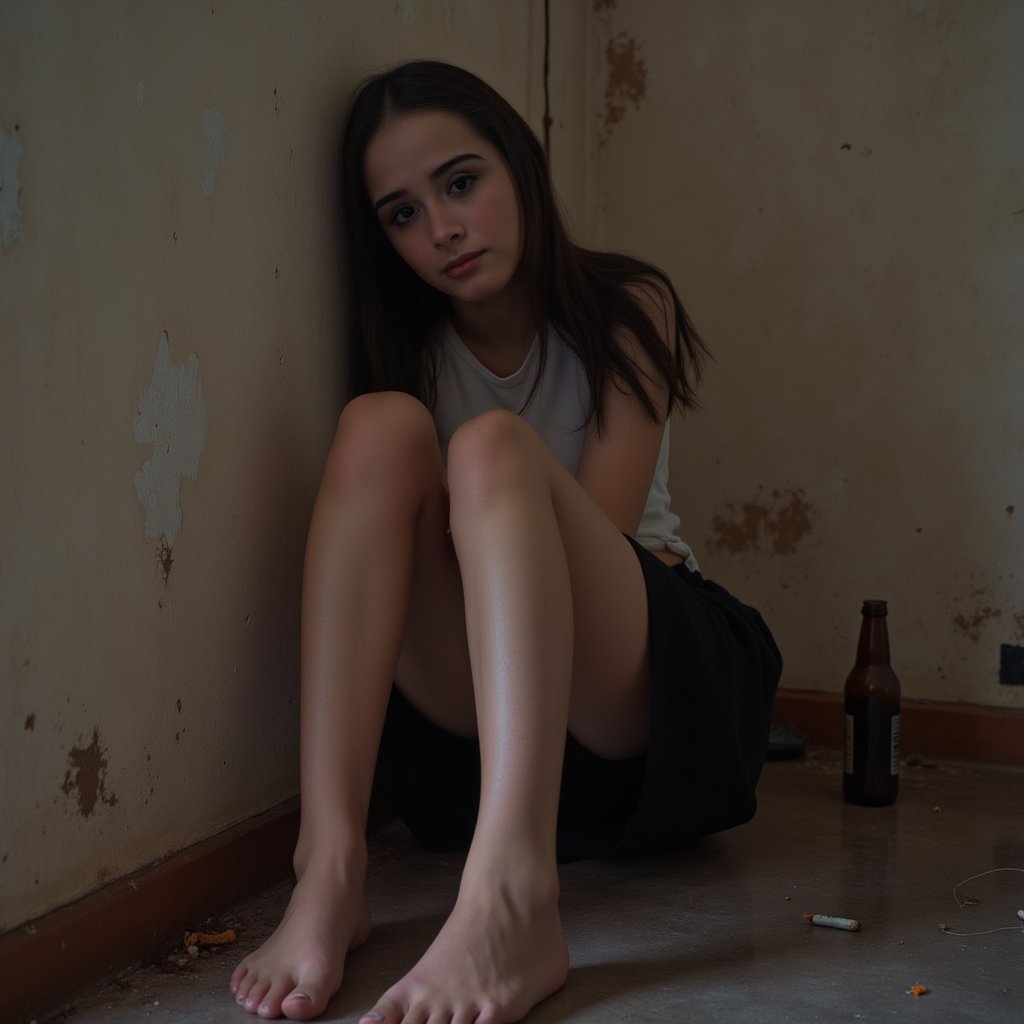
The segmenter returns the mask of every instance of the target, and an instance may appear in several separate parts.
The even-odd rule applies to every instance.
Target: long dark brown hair
[[[533,319],[541,345],[542,373],[549,327],[553,327],[580,359],[590,384],[590,417],[601,427],[603,398],[609,374],[619,388],[636,395],[656,421],[669,413],[674,405],[692,409],[707,349],[691,323],[668,277],[655,266],[625,255],[587,250],[571,242],[557,206],[544,153],[533,131],[507,101],[481,79],[462,69],[439,61],[413,61],[367,79],[359,87],[350,106],[343,141],[342,193],[350,283],[352,385],[355,394],[381,390],[404,390],[432,406],[436,392],[436,350],[449,311],[448,298],[422,281],[396,253],[373,211],[363,172],[368,145],[386,118],[417,111],[445,111],[462,118],[474,133],[491,143],[503,157],[516,187],[523,229],[522,265]],[[643,374],[618,342],[624,332],[636,337],[669,395],[668,408],[657,409],[642,381]],[[668,344],[637,296],[642,290],[663,300],[674,332]]]

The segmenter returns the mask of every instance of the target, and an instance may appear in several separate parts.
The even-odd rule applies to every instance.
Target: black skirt
[[[696,838],[749,821],[756,808],[755,789],[766,754],[774,697],[781,671],[781,655],[760,614],[732,597],[725,589],[680,565],[670,566],[632,540],[644,574],[648,598],[653,702],[648,748],[642,756],[621,761],[597,757],[568,734],[562,776],[558,826],[559,861],[676,849]],[[480,760],[478,740],[455,735],[427,720],[396,688],[392,691],[374,779],[379,792],[426,849],[442,851],[468,849],[475,825],[480,793]]]

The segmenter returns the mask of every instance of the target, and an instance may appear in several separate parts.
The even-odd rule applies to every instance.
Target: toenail
[[[383,1016],[375,1011],[372,1011],[363,1015],[359,1020],[366,1020],[379,1022],[385,1019]]]

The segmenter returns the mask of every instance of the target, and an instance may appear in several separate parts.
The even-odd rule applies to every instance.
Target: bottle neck
[[[879,665],[890,666],[890,653],[886,619],[884,616],[864,616],[861,628],[857,651],[857,663],[865,665]]]

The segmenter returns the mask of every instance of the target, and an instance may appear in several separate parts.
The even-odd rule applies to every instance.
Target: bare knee
[[[375,485],[388,478],[409,478],[421,475],[426,471],[435,476],[439,470],[439,454],[436,433],[431,415],[424,405],[411,396],[400,392],[380,392],[362,395],[351,400],[342,411],[325,470],[324,483],[329,486]]]
[[[339,434],[367,433],[376,438],[383,432],[396,433],[404,431],[419,433],[426,430],[433,436],[433,424],[429,411],[419,400],[402,392],[387,391],[363,394],[352,399],[346,404],[339,417]]]
[[[470,510],[479,508],[484,501],[493,499],[504,493],[521,493],[528,477],[536,476],[536,447],[542,443],[532,427],[516,414],[502,410],[492,410],[475,417],[458,428],[453,435],[448,449],[448,478],[454,519],[457,506],[468,506]]]

